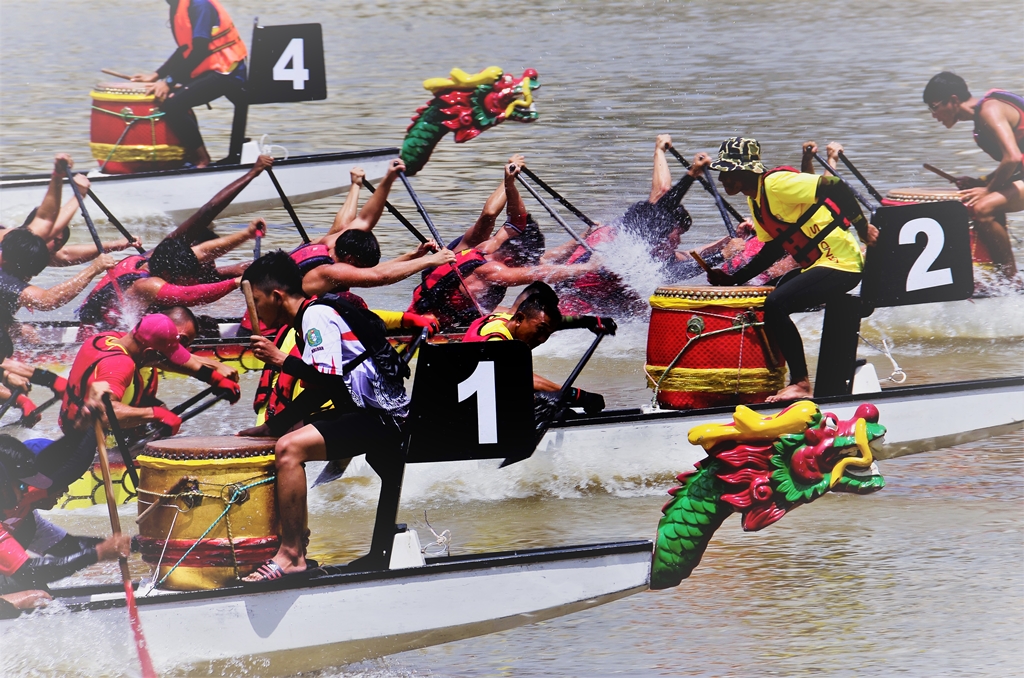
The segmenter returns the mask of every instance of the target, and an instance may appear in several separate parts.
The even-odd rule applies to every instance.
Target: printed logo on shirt
[[[306,343],[311,346],[314,347],[318,346],[322,344],[322,336],[318,329],[313,328],[308,331],[306,335]]]

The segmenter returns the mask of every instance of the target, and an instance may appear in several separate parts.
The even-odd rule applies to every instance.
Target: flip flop
[[[285,572],[276,562],[272,560],[268,560],[252,573],[247,576],[239,580],[244,583],[258,583],[275,580],[285,576]]]

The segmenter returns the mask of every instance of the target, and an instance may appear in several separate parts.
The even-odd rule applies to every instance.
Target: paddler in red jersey
[[[187,151],[187,159],[196,167],[207,167],[211,161],[198,127],[192,108],[225,96],[234,104],[244,103],[247,74],[245,59],[248,52],[231,18],[217,0],[168,0],[172,33],[178,48],[156,72],[133,75],[132,81],[151,83],[146,92],[154,95],[166,117],[167,122]]]
[[[958,177],[957,186],[963,191],[962,197],[977,230],[994,262],[1007,277],[1016,276],[1017,268],[1006,222],[1006,214],[1024,210],[1024,105],[1024,96],[1003,90],[991,90],[980,98],[972,96],[964,79],[951,72],[942,72],[931,78],[924,91],[923,98],[933,117],[947,128],[951,128],[959,121],[974,121],[974,138],[978,146],[1000,164],[990,175],[979,178],[964,176]]]
[[[846,221],[854,226],[866,246],[874,245],[879,231],[865,219],[853,193],[836,177],[807,174],[790,167],[778,167],[767,171],[761,161],[759,145],[755,139],[734,137],[723,141],[716,160],[709,167],[720,172],[719,179],[728,195],[745,194],[750,207],[757,236],[765,245],[749,263],[732,274],[714,268],[708,274],[708,281],[715,285],[740,285],[757,275],[788,253],[800,268],[785,274],[767,297],[764,306],[765,329],[781,349],[790,370],[790,384],[768,399],[771,403],[812,396],[802,341],[790,315],[825,303],[855,287],[860,281],[864,261],[859,245],[846,228]]]
[[[514,181],[524,163],[523,156],[514,156],[505,166],[503,183],[507,214],[507,221],[494,235],[472,247],[464,247],[482,228],[469,230],[455,250],[455,262],[431,270],[413,293],[413,300],[408,310],[420,314],[430,314],[436,317],[443,329],[469,324],[478,318],[493,311],[503,300],[508,288],[538,281],[553,283],[572,280],[601,269],[597,261],[574,265],[539,264],[539,259],[544,250],[544,237],[535,221],[530,218]]]
[[[237,402],[240,394],[237,371],[212,360],[192,355],[186,347],[196,336],[197,320],[187,308],[177,307],[164,314],[148,314],[129,332],[106,332],[93,336],[83,343],[71,367],[58,421],[65,436],[41,451],[37,458],[37,469],[42,479],[33,485],[49,490],[52,497],[59,497],[69,485],[83,475],[92,464],[96,450],[95,436],[88,420],[89,411],[83,411],[89,386],[99,381],[109,384],[115,413],[122,428],[126,430],[149,424],[163,425],[174,435],[182,420],[157,399],[158,369],[187,374],[215,387],[215,392],[224,392],[230,402]]]

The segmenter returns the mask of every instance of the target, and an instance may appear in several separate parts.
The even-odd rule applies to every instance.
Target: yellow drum
[[[155,577],[159,587],[176,590],[210,589],[230,584],[253,571],[278,549],[274,476],[274,438],[215,437],[173,438],[150,443],[137,459],[140,466],[139,515],[157,503],[141,522],[139,539],[143,561],[158,568]]]
[[[770,343],[763,329],[763,303],[773,287],[686,287],[668,286],[658,288],[650,299],[652,314],[648,333],[646,374],[661,406],[673,409],[688,409],[761,402],[784,386],[785,368],[781,352]]]

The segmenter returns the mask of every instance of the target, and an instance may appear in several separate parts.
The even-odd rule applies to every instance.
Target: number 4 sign
[[[327,95],[322,32],[320,24],[299,24],[280,26],[258,26],[254,28],[247,86],[247,90],[250,104],[289,102],[325,99]]]
[[[861,296],[869,304],[875,307],[907,305],[965,299],[972,296],[974,288],[972,259],[967,209],[962,203],[954,201],[879,208],[872,221],[879,229],[879,238],[875,245],[867,249]]]

